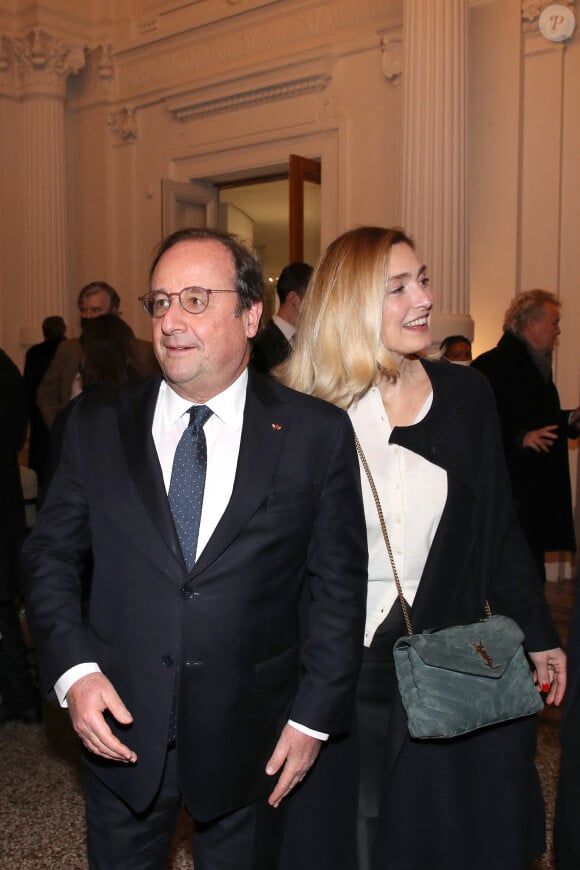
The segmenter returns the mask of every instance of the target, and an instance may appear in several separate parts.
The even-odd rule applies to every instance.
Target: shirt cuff
[[[287,723],[297,730],[309,736],[313,737],[322,741],[328,741],[329,737],[329,734],[317,731],[295,722],[289,719]]]
[[[82,663],[72,667],[68,670],[55,682],[54,689],[59,705],[64,708],[68,707],[66,696],[73,684],[81,678],[91,673],[100,672],[98,664],[90,661],[89,663]]]

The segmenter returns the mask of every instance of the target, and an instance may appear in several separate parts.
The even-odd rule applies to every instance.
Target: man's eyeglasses
[[[178,293],[170,293],[160,290],[152,290],[139,297],[145,311],[151,318],[162,318],[171,307],[171,297],[178,297],[180,306],[187,312],[194,315],[204,312],[208,307],[210,295],[214,293],[237,293],[237,290],[226,290],[210,289],[199,287],[185,287]]]

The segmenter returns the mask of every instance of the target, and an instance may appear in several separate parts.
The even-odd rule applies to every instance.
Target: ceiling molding
[[[293,77],[272,83],[246,88],[236,88],[230,92],[208,98],[207,90],[197,91],[166,101],[167,107],[177,120],[184,122],[234,110],[320,92],[327,88],[333,78],[330,74],[321,72],[299,77]]]

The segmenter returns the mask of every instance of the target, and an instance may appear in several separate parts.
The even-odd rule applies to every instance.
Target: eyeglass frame
[[[138,298],[142,305],[147,315],[153,319],[160,319],[166,315],[172,306],[170,301],[172,297],[178,297],[179,303],[182,309],[187,313],[196,316],[204,313],[208,309],[211,294],[216,293],[238,293],[238,289],[227,289],[207,288],[195,285],[182,288],[179,292],[168,293],[166,290],[150,290]],[[196,290],[202,291],[207,297],[206,304],[201,310],[191,311],[185,307],[182,301],[182,294],[187,291],[191,291]],[[146,300],[154,294],[165,296],[169,301],[169,305],[162,313],[158,314],[151,313],[148,309]]]

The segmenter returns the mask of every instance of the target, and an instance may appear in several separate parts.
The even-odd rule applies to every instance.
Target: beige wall
[[[321,3],[316,17],[304,4],[286,2],[276,10],[287,12],[278,25],[271,15],[276,4],[262,4],[268,11],[249,31],[238,33],[236,21],[223,35],[222,51],[214,60],[201,35],[193,34],[191,44],[178,38],[158,41],[150,47],[157,57],[149,60],[148,51],[125,45],[118,58],[119,72],[113,105],[101,98],[94,68],[98,58],[88,57],[85,69],[70,86],[72,97],[68,106],[69,204],[71,219],[71,285],[75,289],[98,274],[116,285],[122,296],[124,314],[138,334],[146,335],[148,327],[134,299],[145,285],[148,261],[161,233],[160,181],[163,177],[183,182],[203,178],[217,179],[230,172],[254,173],[287,163],[290,152],[322,159],[321,239],[324,246],[345,227],[361,223],[396,223],[399,218],[400,111],[401,89],[385,79],[381,64],[380,28],[393,26],[393,15],[401,3]],[[124,108],[123,90],[135,108],[136,137],[124,140],[107,127],[107,113]],[[213,98],[231,100],[231,109],[179,120],[174,109]],[[267,87],[271,79],[268,65],[275,59],[275,79],[290,83],[286,98],[252,103],[251,90]],[[238,81],[220,81],[230,73],[231,49],[241,38],[254,53],[249,68],[245,54]],[[174,68],[181,69],[184,78],[197,68],[196,39],[203,45],[205,91],[199,91],[197,82],[180,82]],[[318,91],[304,93],[293,83],[306,75],[328,77]],[[261,21],[266,29],[263,58],[255,32]],[[280,49],[288,51],[288,66],[280,66]],[[157,67],[167,70],[166,81],[158,78]],[[251,93],[249,100],[236,98],[239,92]],[[139,82],[148,92],[139,93]]]
[[[469,17],[469,123],[470,273],[470,307],[475,326],[473,351],[476,355],[494,345],[500,336],[502,316],[518,285],[519,177],[520,147],[521,35],[521,13],[519,0],[493,0],[472,6]]]
[[[401,38],[403,0],[283,0],[248,0],[242,5],[170,0],[86,0],[80,11],[76,0],[42,0],[36,3],[0,0],[0,28],[8,36],[39,26],[85,46],[85,67],[69,77],[66,122],[68,285],[67,321],[76,328],[74,298],[82,284],[101,277],[119,287],[125,316],[139,335],[147,336],[149,327],[135,297],[145,288],[148,262],[161,233],[161,179],[217,178],[233,171],[250,172],[286,163],[289,152],[322,159],[322,245],[346,228],[361,223],[395,224],[400,220],[401,114],[405,83],[387,80],[382,65],[382,39]],[[577,404],[580,392],[577,341],[580,330],[579,258],[580,106],[580,51],[578,35],[556,48],[537,34],[537,23],[523,26],[521,0],[471,0],[469,7],[469,149],[470,312],[475,324],[475,349],[478,353],[496,343],[504,311],[514,291],[538,284],[557,290],[563,301],[563,333],[557,358],[557,380],[564,403]],[[14,71],[0,72],[0,193],[3,205],[0,215],[0,344],[20,363],[25,352],[18,335],[25,317],[22,299],[23,215],[22,110]],[[49,313],[38,290],[38,324]],[[300,84],[306,79],[319,83],[309,91]],[[100,45],[112,45],[103,55]]]

